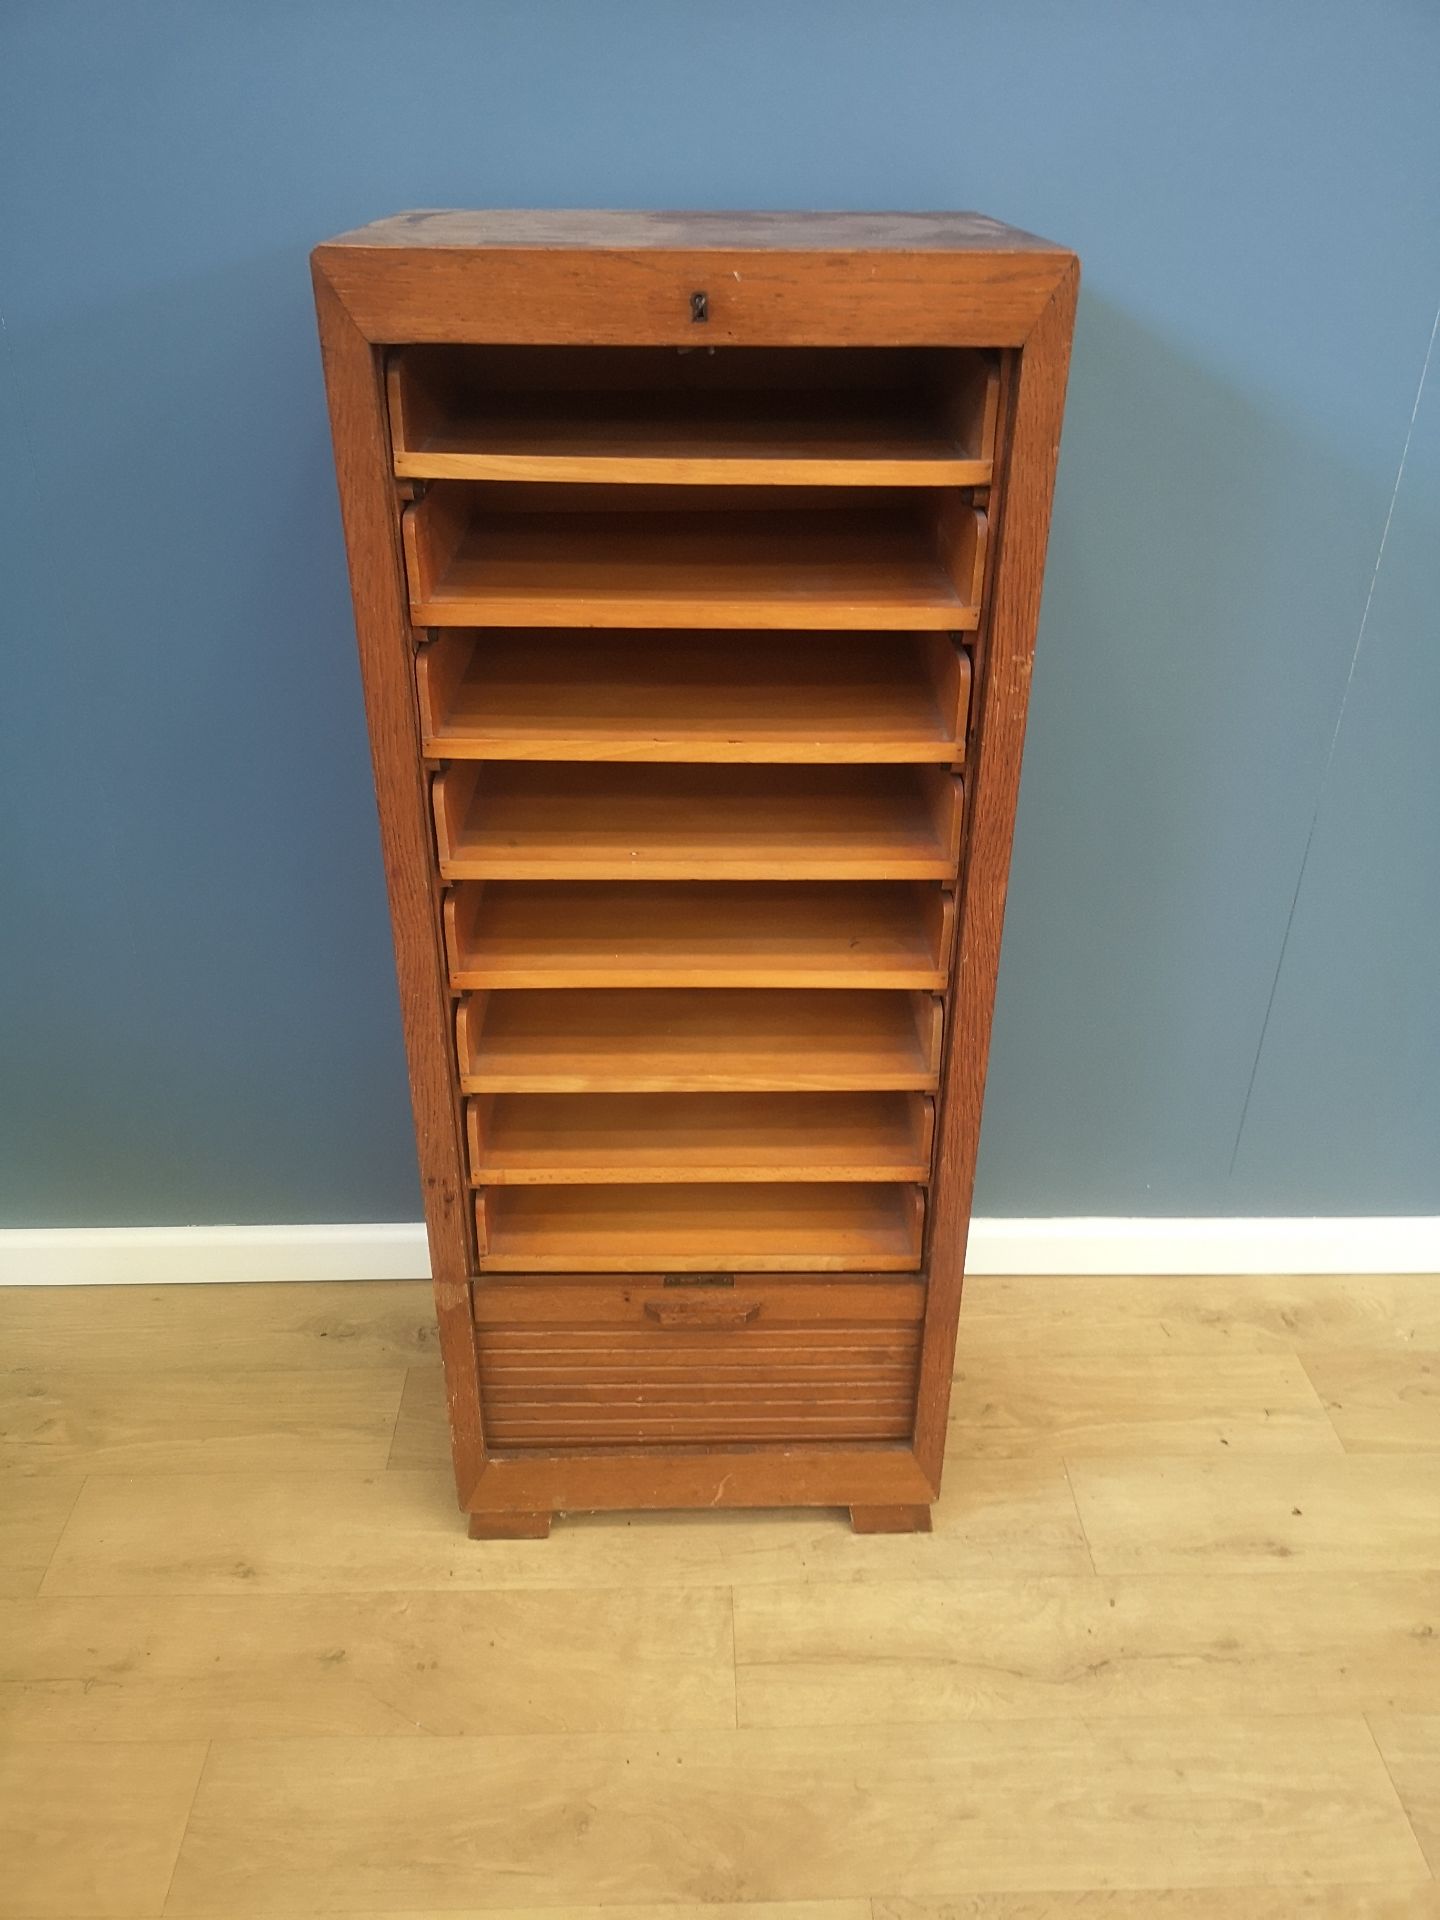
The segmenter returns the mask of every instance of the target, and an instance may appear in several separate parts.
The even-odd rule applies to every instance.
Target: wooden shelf
[[[470,1181],[475,1186],[703,1182],[929,1181],[934,1103],[916,1093],[860,1092],[820,1094],[506,1094],[477,1097],[467,1104]]]
[[[480,480],[695,484],[795,484],[917,486],[990,484],[991,461],[967,456],[934,420],[890,408],[855,405],[839,412],[828,402],[807,408],[792,395],[764,397],[759,418],[736,418],[731,407],[693,407],[679,417],[649,397],[593,400],[581,421],[546,409],[461,415],[445,423],[416,452],[396,449],[395,467],[399,476]]]
[[[955,493],[882,491],[863,505],[818,506],[816,489],[722,490],[727,506],[693,510],[694,491],[670,488],[628,489],[618,510],[611,488],[582,501],[585,489],[521,489],[538,510],[516,510],[516,490],[437,480],[404,513],[404,540],[412,613],[416,626],[643,627],[725,629],[965,630],[977,627],[986,545],[986,515]],[[564,510],[553,502],[557,492],[585,510]],[[753,507],[755,491],[772,502],[763,511]]]
[[[919,352],[824,357],[824,351],[727,349],[701,354],[662,349],[565,357],[565,350],[545,349],[546,360],[524,349],[410,348],[392,354],[387,371],[395,474],[409,478],[645,484],[989,485],[992,479],[998,390],[998,365],[982,354]]]
[[[460,1084],[463,1092],[619,1092],[891,1090],[933,1091],[938,1081],[942,1002],[932,995],[864,991],[698,990],[678,989],[553,992],[509,991],[467,995],[456,1010]]]
[[[956,898],[934,883],[648,883],[639,881],[564,883],[462,882],[445,894],[444,917],[450,982],[455,989],[607,987],[767,987],[944,989],[953,942]]]
[[[440,870],[445,879],[791,880],[950,879],[957,869],[963,792],[959,778],[936,767],[786,767],[460,762],[437,776],[433,792]]]
[[[919,1188],[902,1185],[836,1184],[770,1185],[701,1185],[518,1187],[488,1189],[475,1196],[480,1271],[591,1272],[798,1271],[905,1271],[919,1267],[925,1202]]]
[[[902,762],[956,764],[963,760],[970,677],[969,657],[946,635],[735,633],[718,649],[704,633],[456,631],[437,637],[417,658],[417,673],[424,751],[429,758],[723,762]]]

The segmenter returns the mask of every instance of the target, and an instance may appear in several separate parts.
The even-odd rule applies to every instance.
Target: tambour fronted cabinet
[[[973,214],[657,214],[498,211],[406,213],[321,245],[312,259],[382,830],[460,1501],[476,1537],[544,1535],[557,1510],[843,1505],[861,1530],[925,1528],[938,1489],[1025,716],[1078,272],[1071,253]]]

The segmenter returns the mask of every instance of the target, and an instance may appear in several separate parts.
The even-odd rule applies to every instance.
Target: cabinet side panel
[[[1021,351],[1009,426],[1009,443],[984,664],[978,696],[979,737],[966,782],[971,816],[944,1083],[939,1116],[930,1231],[930,1295],[922,1352],[915,1453],[937,1489],[943,1464],[947,1416],[1028,701],[1078,280],[1078,265],[1064,277]]]
[[[315,292],[362,671],[418,1149],[446,1379],[457,1482],[463,1504],[484,1465],[476,1356],[468,1287],[470,1251],[458,1094],[452,1075],[449,1002],[443,967],[426,786],[421,760],[410,641],[379,359],[321,272],[315,272]]]

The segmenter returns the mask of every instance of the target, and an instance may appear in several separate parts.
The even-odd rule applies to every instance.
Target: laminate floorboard
[[[312,1920],[515,1920],[534,1913],[580,1920],[1440,1920],[1440,1278],[1050,1279],[973,1279],[966,1288],[944,1484],[932,1535],[854,1536],[841,1512],[562,1516],[548,1541],[470,1542],[455,1507],[429,1290],[419,1283],[11,1289],[0,1299],[0,1920]]]

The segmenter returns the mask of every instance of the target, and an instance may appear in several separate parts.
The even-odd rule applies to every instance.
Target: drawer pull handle
[[[642,1304],[647,1318],[667,1329],[701,1328],[708,1329],[736,1329],[752,1323],[761,1313],[760,1301],[696,1297],[649,1299]]]

